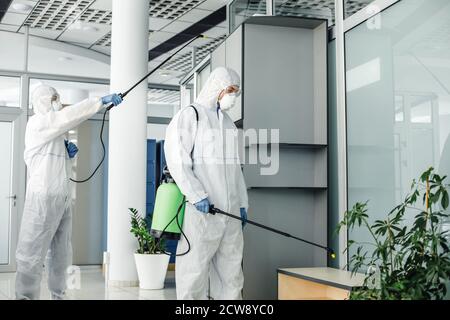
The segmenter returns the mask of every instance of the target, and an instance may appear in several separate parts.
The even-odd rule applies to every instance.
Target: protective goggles
[[[236,86],[231,86],[227,87],[224,91],[225,91],[225,94],[233,95],[240,96],[241,92],[240,87]]]

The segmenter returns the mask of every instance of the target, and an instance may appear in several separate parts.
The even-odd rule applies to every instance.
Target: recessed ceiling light
[[[12,8],[17,11],[25,13],[28,13],[32,8],[32,6],[28,4],[20,3],[14,3],[13,5],[12,3]]]
[[[66,56],[62,56],[58,58],[59,61],[64,62],[70,61],[73,60],[71,57]]]
[[[83,24],[80,20],[76,21],[69,26],[69,30],[83,31],[88,32],[96,32],[100,30],[97,27],[90,25]]]
[[[84,31],[92,32],[96,32],[100,30],[99,29],[93,26],[87,25],[88,26],[83,26],[82,29]]]
[[[68,28],[70,30],[82,30],[83,27],[81,21],[78,20],[71,24]]]

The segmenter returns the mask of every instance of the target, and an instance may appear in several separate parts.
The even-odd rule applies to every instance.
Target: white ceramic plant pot
[[[170,256],[165,254],[138,254],[134,254],[138,274],[139,282],[139,287],[142,289],[154,290],[159,289],[163,289],[168,266],[170,258]]]

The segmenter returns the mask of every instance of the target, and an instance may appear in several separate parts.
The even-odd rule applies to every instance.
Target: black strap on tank
[[[190,105],[190,108],[191,106],[194,110],[196,115],[196,120],[198,123],[199,119],[199,115],[197,110],[194,105]]]
[[[198,128],[199,116],[198,112],[194,105],[191,105],[188,107],[192,107],[194,110],[196,115],[196,119],[197,125],[195,136],[197,135]],[[195,140],[194,138],[193,148],[192,146],[191,154],[191,158],[193,158],[193,154],[195,145]]]

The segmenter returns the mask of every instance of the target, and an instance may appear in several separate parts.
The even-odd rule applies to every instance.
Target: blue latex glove
[[[202,200],[201,201],[194,204],[197,210],[203,213],[208,213],[210,208],[210,203],[208,199],[206,198]]]
[[[69,140],[65,140],[65,144],[68,154],[69,154],[69,158],[74,158],[78,151],[78,150],[77,146],[73,143],[68,141]]]
[[[123,100],[119,95],[114,93],[115,94],[108,95],[101,98],[103,104],[108,104],[112,103],[115,106],[119,105]]]
[[[246,221],[247,219],[247,212],[245,208],[240,208],[240,213],[242,220],[243,218],[242,224],[242,228],[244,228],[247,223]]]

